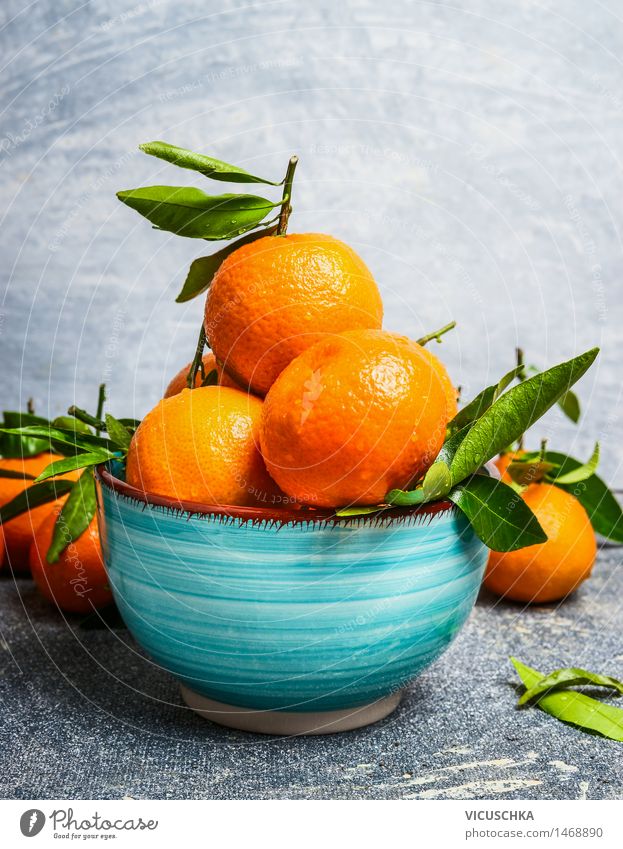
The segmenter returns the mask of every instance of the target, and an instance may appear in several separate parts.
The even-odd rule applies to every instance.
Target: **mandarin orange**
[[[450,378],[445,365],[428,347],[422,347],[422,349],[429,358],[433,367],[437,373],[441,381],[446,398],[447,406],[448,421],[454,418],[458,411],[458,394],[457,389]]]
[[[522,498],[536,516],[548,537],[547,541],[511,552],[490,552],[484,583],[494,593],[516,601],[529,602],[549,602],[561,599],[575,590],[591,573],[597,550],[595,535],[586,511],[576,497],[552,484],[536,483],[528,486],[522,493]]]
[[[52,541],[55,524],[59,510],[55,508],[35,531],[29,554],[31,572],[39,590],[49,601],[56,603],[62,611],[82,613],[109,605],[113,600],[104,566],[96,517],[93,518],[88,528],[64,549],[57,562],[51,564],[47,562],[46,555]]]
[[[54,501],[43,504],[13,518],[3,525],[6,552],[12,568],[19,571],[28,569],[28,556],[34,533],[43,520],[48,517],[55,507],[63,503],[66,496]],[[59,455],[44,452],[33,457],[17,458],[0,458],[0,468],[21,473],[35,477],[39,474],[52,462],[60,459]],[[19,480],[21,479],[0,477],[0,506],[3,506],[32,484],[32,479]],[[75,481],[79,475],[77,471],[61,476]]]
[[[204,371],[206,376],[215,369],[218,374],[218,385],[227,386],[234,388],[239,388],[231,378],[224,372],[217,362],[213,352],[208,352],[202,357],[203,361]],[[187,387],[187,376],[192,363],[188,363],[175,375],[168,385],[163,397],[167,398],[177,394]],[[198,370],[195,380],[195,387],[200,387],[202,381],[201,372]]]
[[[373,277],[361,258],[347,245],[331,236],[318,234],[292,234],[261,238],[236,250],[225,259],[212,281],[206,301],[204,326],[209,343],[225,370],[241,386],[263,396],[283,369],[299,354],[327,334],[353,329],[381,327],[383,311],[380,295]]]
[[[258,447],[262,400],[230,387],[209,386],[192,390],[184,389],[178,394],[162,400],[144,417],[133,438],[128,452],[126,476],[128,483],[142,490],[180,500],[224,505],[269,506],[281,503],[283,496],[267,472]]]
[[[315,506],[330,507],[380,504],[391,488],[404,488],[419,479],[435,459],[443,443],[448,419],[446,392],[438,371],[423,348],[405,337],[378,330],[359,330],[328,336],[293,360],[278,377],[266,397],[262,418],[261,447],[268,470],[284,492],[298,501]]]

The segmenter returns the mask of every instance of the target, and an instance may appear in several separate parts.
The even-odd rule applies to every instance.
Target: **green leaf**
[[[555,468],[551,463],[541,460],[540,455],[535,459],[527,459],[523,457],[512,460],[508,466],[507,471],[512,480],[522,486],[526,486],[541,480],[550,472]]]
[[[559,399],[557,403],[561,410],[569,419],[575,423],[579,422],[580,414],[580,403],[576,394],[570,390]],[[539,373],[539,369],[533,365],[526,366],[527,371],[533,374]]]
[[[113,442],[126,452],[129,447],[132,439],[132,435],[128,429],[119,421],[109,414],[105,415],[106,430]]]
[[[201,257],[192,262],[182,289],[176,298],[176,302],[181,303],[186,302],[206,291],[209,287],[214,276],[227,256],[245,244],[275,233],[277,228],[272,227],[253,232],[231,243],[211,256]]]
[[[448,497],[458,506],[468,519],[476,535],[493,551],[510,551],[546,541],[547,537],[537,519],[528,506],[514,490],[502,482],[484,475],[474,475],[451,490]]]
[[[205,377],[201,383],[201,387],[211,386],[218,385],[218,373],[217,369],[212,369]]]
[[[423,480],[422,485],[424,503],[441,498],[447,495],[452,486],[450,471],[446,463],[438,459],[428,470]]]
[[[373,506],[367,507],[363,506],[361,507],[352,507],[336,510],[335,515],[338,517],[349,517],[361,515],[366,515],[378,512],[384,508],[381,506]]]
[[[31,413],[18,411],[3,411],[3,422],[6,427],[21,427],[38,424],[40,425],[49,424],[48,419]]]
[[[398,489],[394,489],[388,492],[385,499],[388,504],[395,506],[403,507],[412,506],[424,503],[424,491],[422,487],[407,491]]]
[[[564,668],[554,671],[543,678],[535,685],[528,688],[520,698],[518,704],[523,705],[531,701],[545,693],[578,686],[591,685],[615,690],[618,694],[623,694],[623,683],[614,678],[578,668]]]
[[[471,426],[469,432],[458,447],[450,468],[453,482],[458,483],[475,472],[486,462],[515,441],[547,411],[588,369],[595,359],[599,349],[595,348],[579,356],[539,374],[510,389],[493,403]]]
[[[556,485],[575,496],[584,507],[596,532],[615,542],[623,543],[623,512],[616,498],[604,482],[594,473],[588,478],[576,484],[562,484],[558,478]],[[573,458],[558,452],[546,451],[545,459],[558,465],[562,474],[578,469],[582,464]]]
[[[579,483],[591,477],[595,472],[599,464],[600,454],[600,447],[598,441],[595,445],[593,453],[590,458],[586,463],[580,465],[575,469],[563,473],[559,472],[556,476],[548,478],[554,483],[558,484],[574,484]]]
[[[43,470],[35,480],[39,482],[55,476],[65,474],[68,472],[87,467],[100,464],[109,460],[122,457],[121,452],[113,452],[102,449],[96,452],[87,452],[76,454],[72,456],[54,461]]]
[[[25,489],[6,504],[0,508],[0,524],[7,522],[16,516],[42,504],[55,500],[70,491],[75,483],[71,481],[61,479],[35,483]]]
[[[429,482],[426,495],[423,486],[416,487],[415,489],[406,491],[399,489],[394,489],[387,493],[385,500],[389,505],[405,507],[417,505],[433,499],[426,497],[432,489]],[[459,446],[469,431],[469,427],[467,427],[447,438],[440,451],[433,466],[439,463],[448,467],[452,460]],[[434,473],[435,478],[439,472],[443,476],[443,470]]]
[[[572,422],[577,423],[579,420],[581,412],[579,399],[575,393],[571,391],[567,391],[558,401],[558,405],[563,412]]]
[[[52,426],[54,427],[77,431],[79,433],[88,434],[92,434],[91,428],[84,422],[72,416],[65,415],[56,417],[52,422]]]
[[[468,434],[470,429],[470,425],[467,426],[447,437],[444,442],[435,462],[443,462],[447,465],[450,466],[458,449]]]
[[[584,730],[593,731],[614,740],[623,741],[623,710],[601,702],[578,692],[554,692],[540,696],[536,706],[559,720],[573,724]],[[510,657],[512,662],[522,682],[526,688],[534,687],[544,678],[543,674],[521,663],[516,658]]]
[[[118,421],[123,425],[131,432],[133,432],[137,429],[141,422],[141,420],[133,418],[119,418]]]
[[[0,454],[5,458],[18,458],[35,456],[50,449],[50,441],[29,437],[21,437],[15,434],[2,433],[0,437]],[[49,424],[47,419],[32,414],[15,411],[3,411],[3,423],[6,428],[20,428],[31,425],[45,425]]]
[[[74,441],[77,436],[85,435],[90,436],[94,435],[92,429],[84,422],[70,415],[56,417],[52,422],[52,426],[74,436]],[[52,439],[50,444],[54,452],[66,457],[74,457],[77,449],[71,440],[62,442]]]
[[[139,149],[149,155],[155,156],[179,167],[196,171],[211,179],[222,181],[240,183],[257,183],[277,186],[281,184],[251,174],[243,169],[216,159],[161,141],[155,141],[139,145]]]
[[[116,445],[110,440],[90,434],[80,433],[74,429],[56,428],[49,425],[31,425],[21,428],[0,428],[0,433],[14,434],[20,436],[44,437],[49,445],[50,441],[75,448],[86,450],[97,448],[104,448],[112,451],[116,451]]]
[[[516,378],[523,372],[524,366],[519,365],[504,375],[497,383],[490,386],[481,391],[474,399],[461,409],[448,425],[450,432],[455,433],[478,419],[497,399],[502,393],[512,382]]]
[[[259,225],[270,211],[282,202],[274,204],[264,198],[252,195],[230,194],[211,196],[194,187],[153,186],[116,193],[119,200],[146,217],[155,227],[181,236],[211,240],[220,240],[234,238]]]
[[[94,478],[92,469],[85,470],[73,487],[69,496],[58,516],[55,525],[51,544],[48,550],[46,558],[49,563],[55,563],[64,549],[87,529],[95,513],[96,507],[96,495]]]
[[[17,479],[26,481],[31,480],[35,480],[35,476],[31,474],[22,471],[0,468],[0,478]]]

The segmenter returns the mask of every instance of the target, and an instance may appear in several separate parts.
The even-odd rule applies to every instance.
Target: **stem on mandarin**
[[[523,372],[524,364],[524,353],[521,348],[517,347],[516,350],[516,359],[517,367],[523,369],[518,375],[518,380],[522,381],[526,378]]]
[[[106,386],[103,382],[99,387],[98,392],[98,399],[96,415],[96,419],[101,421],[103,414],[104,404],[106,400]],[[100,436],[100,428],[96,427],[96,435]]]
[[[202,321],[194,357],[191,364],[187,377],[187,387],[191,389],[195,389],[195,382],[198,371],[205,378],[203,362],[203,353],[207,342],[204,324]]]
[[[292,209],[290,201],[291,201],[292,186],[295,172],[298,161],[298,157],[294,155],[290,158],[284,182],[284,186],[281,209],[276,235],[285,235],[287,231],[288,220]]]
[[[67,414],[96,429],[98,433],[106,427],[105,422],[102,421],[99,416],[95,417],[91,415],[84,410],[73,405],[67,409]]]
[[[443,335],[456,327],[456,321],[452,321],[441,328],[416,340],[416,343],[421,346],[425,346],[429,342],[433,340],[440,342]]]
[[[522,370],[518,373],[517,378],[522,383],[525,379],[524,364],[524,353],[522,348],[518,347],[516,349],[516,359],[517,367]],[[524,448],[524,434],[522,434],[518,441],[518,450],[523,452]]]

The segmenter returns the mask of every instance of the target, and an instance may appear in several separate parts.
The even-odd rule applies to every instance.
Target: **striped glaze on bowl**
[[[180,680],[185,701],[211,718],[236,727],[253,727],[239,717],[260,712],[293,718],[288,728],[310,733],[302,717],[331,717],[327,731],[355,727],[381,717],[396,706],[402,689],[445,650],[466,620],[476,599],[488,553],[459,511],[448,502],[339,520],[330,512],[307,509],[215,507],[174,501],[138,491],[103,467],[97,469],[99,521],[106,567],[117,605],[129,631],[154,661]],[[212,714],[221,710],[239,713],[238,721]],[[268,733],[281,733],[278,716]]]

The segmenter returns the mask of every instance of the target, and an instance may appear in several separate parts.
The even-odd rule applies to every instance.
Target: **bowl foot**
[[[384,718],[396,709],[401,700],[403,694],[401,690],[370,704],[354,708],[329,711],[296,712],[286,711],[263,711],[244,708],[219,702],[197,693],[181,684],[181,694],[184,701],[190,708],[205,718],[215,723],[242,731],[272,735],[323,735],[356,729],[376,722]]]

